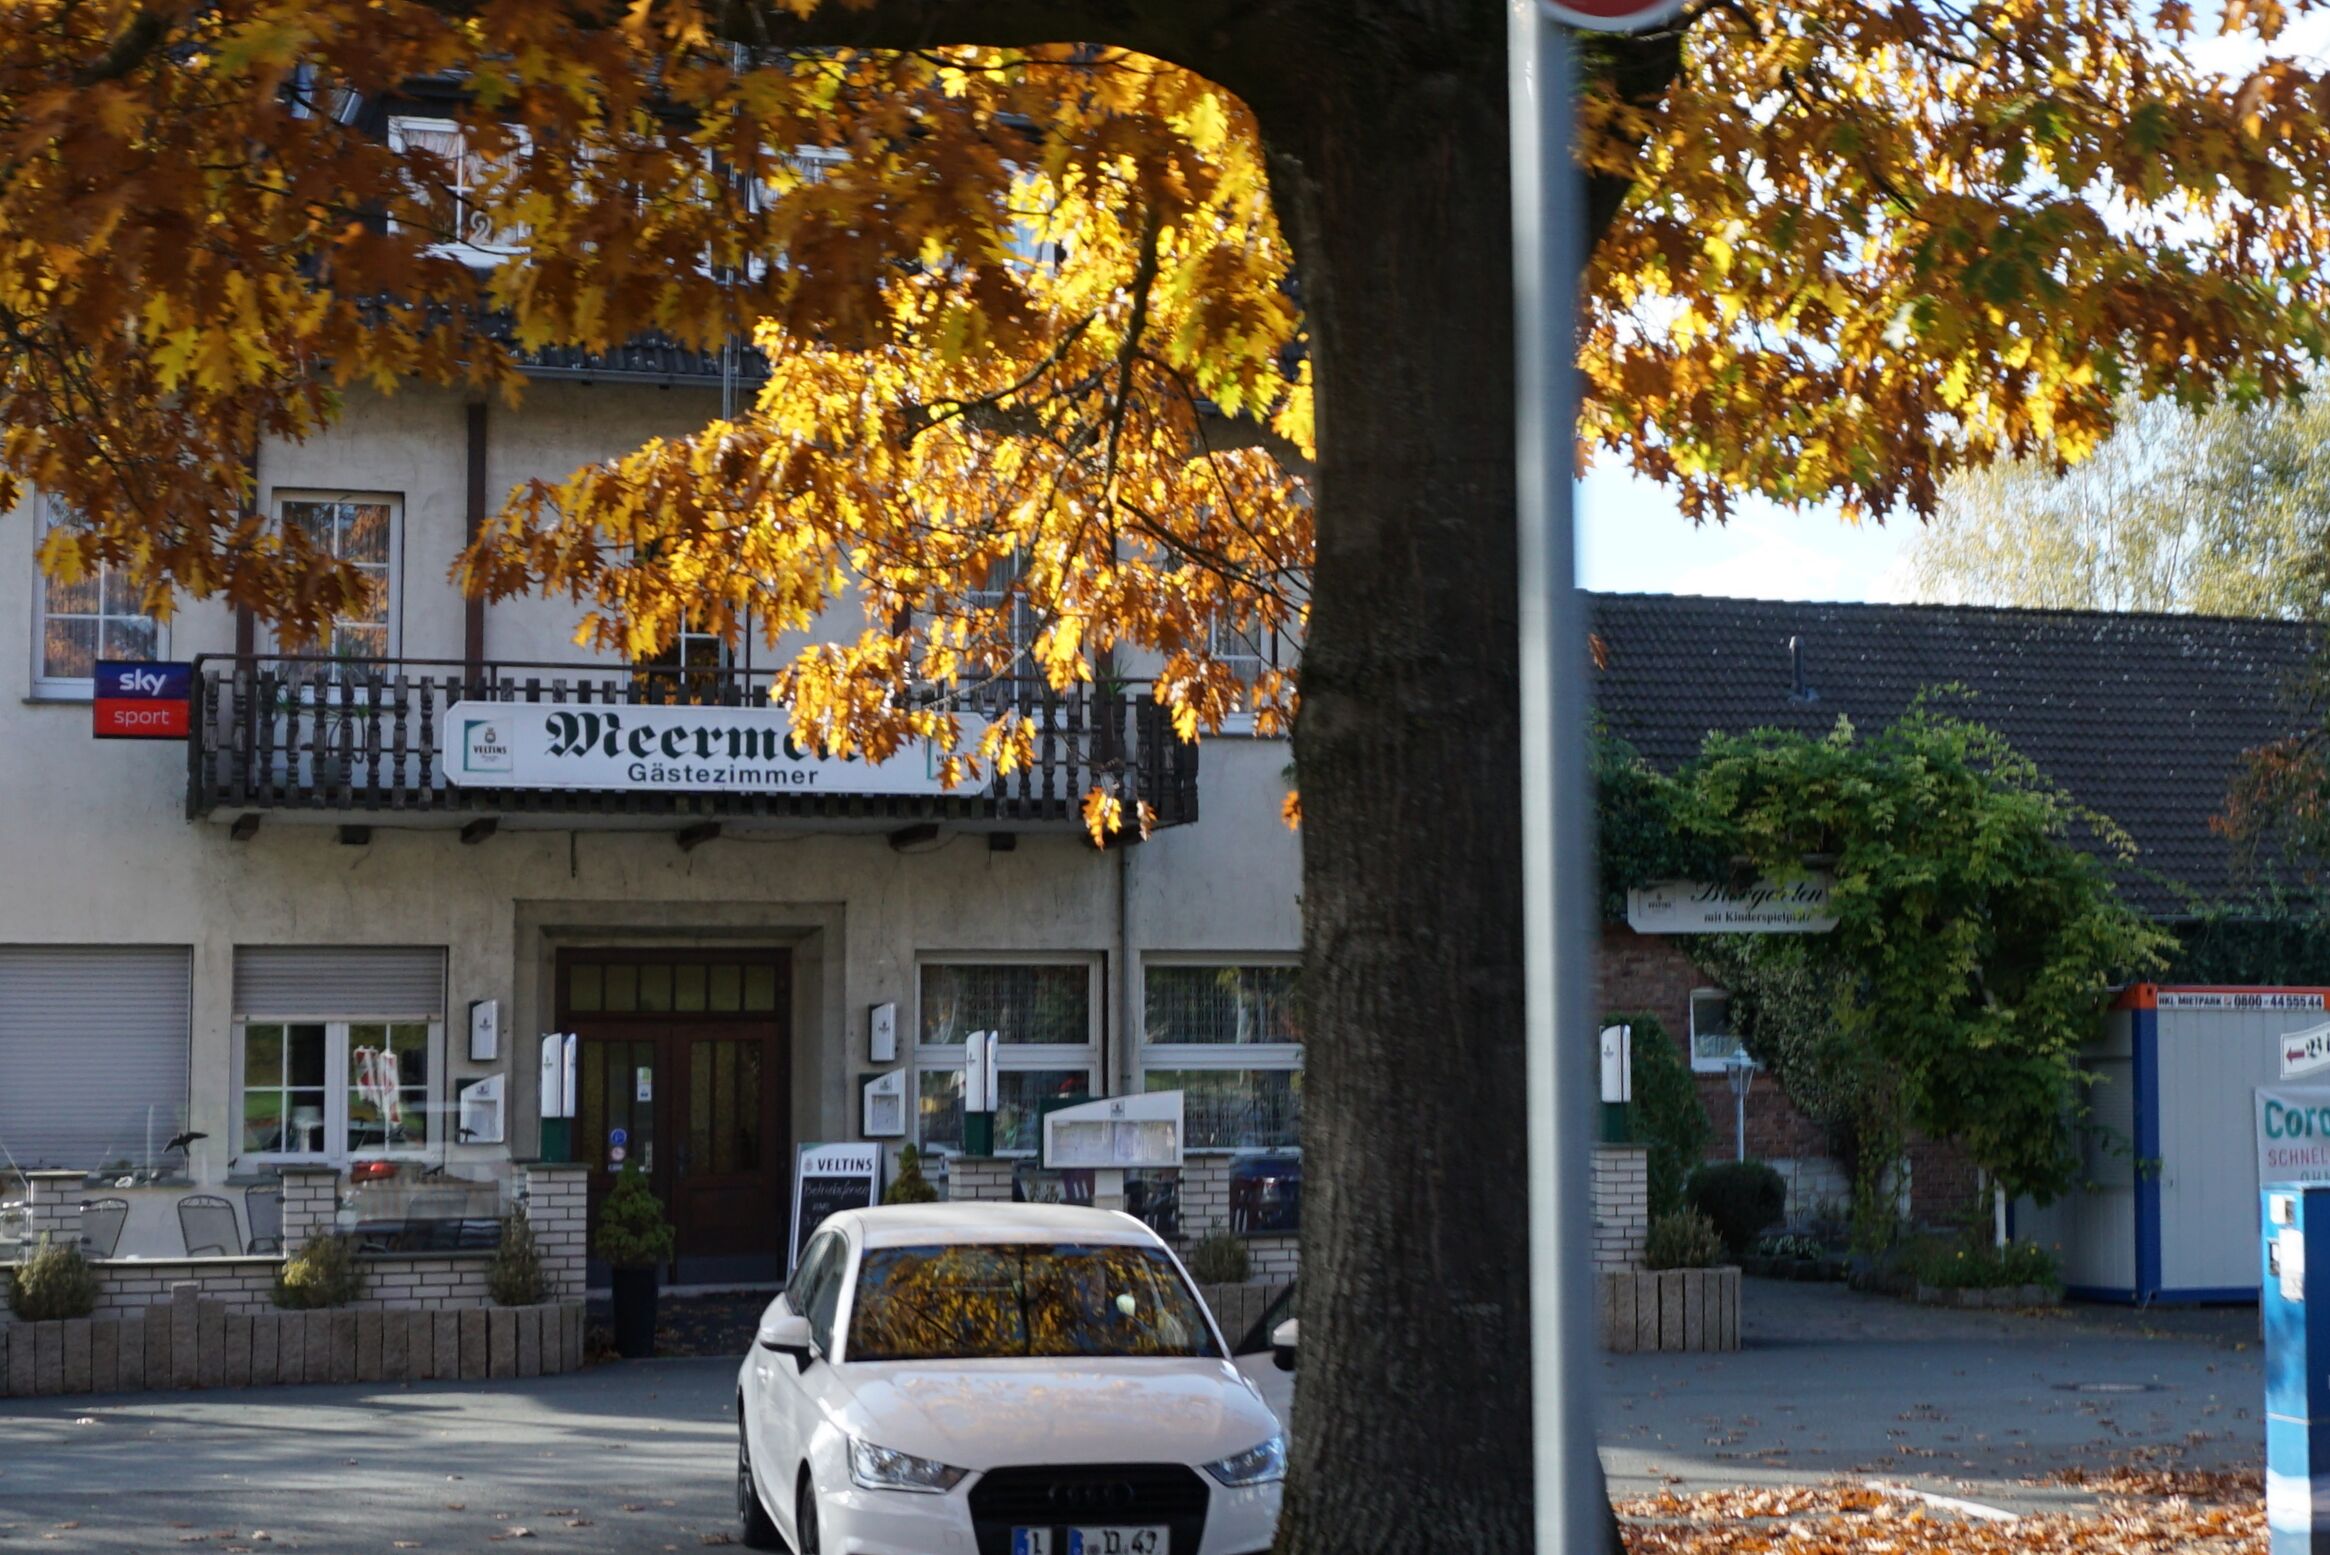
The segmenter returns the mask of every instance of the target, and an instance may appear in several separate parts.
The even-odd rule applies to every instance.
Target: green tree
[[[2184,611],[2221,615],[2297,617],[2321,609],[2330,520],[2330,402],[2319,395],[2247,407],[2223,403],[2198,414],[2169,403],[2124,402],[2117,431],[2088,457],[2063,469],[2045,454],[1958,473],[1945,486],[1939,511],[1911,543],[1910,562],[1918,597],[1942,602],[2061,609]]]
[[[1763,1001],[1749,1010],[1756,1041],[1803,1085],[1816,1108],[1859,1128],[1859,1192],[1872,1211],[1902,1127],[1956,1142],[2010,1194],[2048,1197],[2068,1186],[2076,1169],[2075,1120],[2082,1105],[2075,1060],[2114,981],[2155,969],[2172,942],[2121,901],[2101,853],[2124,859],[2133,847],[2110,819],[2080,806],[1988,727],[1935,711],[1923,698],[1909,713],[1865,739],[1843,718],[1824,739],[1772,731],[1710,738],[1687,775],[1699,825],[1769,873],[1792,874],[1818,858],[1833,872],[1834,931],[1748,945],[1749,983]],[[1830,1034],[1815,1034],[1826,1005]]]

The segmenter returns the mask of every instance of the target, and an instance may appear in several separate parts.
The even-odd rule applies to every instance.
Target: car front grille
[[[1194,1469],[1174,1463],[1006,1467],[986,1473],[968,1492],[979,1555],[1010,1555],[1012,1529],[1019,1527],[1053,1528],[1055,1552],[1065,1555],[1063,1528],[1072,1527],[1163,1525],[1170,1530],[1171,1555],[1197,1555],[1211,1498],[1206,1481]]]

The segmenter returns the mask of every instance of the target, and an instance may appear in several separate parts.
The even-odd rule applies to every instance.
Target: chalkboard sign
[[[792,1238],[788,1274],[796,1267],[814,1231],[829,1215],[843,1210],[870,1207],[879,1199],[884,1151],[878,1143],[813,1145],[800,1147],[794,1188]]]

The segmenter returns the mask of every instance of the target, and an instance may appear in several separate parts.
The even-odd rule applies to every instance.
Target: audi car
[[[945,1203],[845,1211],[823,1221],[783,1294],[769,1305],[738,1378],[737,1496],[743,1543],[803,1555],[1258,1555],[1271,1546],[1287,1457],[1281,1424],[1238,1365],[1178,1259],[1148,1226],[1122,1213],[1056,1205]]]

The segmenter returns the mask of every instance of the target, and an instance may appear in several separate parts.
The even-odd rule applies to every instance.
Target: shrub
[[[1251,1260],[1246,1244],[1217,1222],[1192,1248],[1188,1263],[1191,1277],[1204,1284],[1242,1284],[1251,1277]]]
[[[10,1294],[10,1306],[19,1319],[29,1322],[88,1317],[95,1308],[99,1294],[98,1277],[77,1245],[55,1243],[45,1233],[37,1250],[16,1267]]]
[[[1684,1209],[1654,1219],[1648,1234],[1643,1260],[1646,1270],[1692,1269],[1721,1267],[1725,1262],[1725,1248],[1712,1223],[1696,1211]]]
[[[936,1202],[939,1196],[936,1188],[923,1173],[920,1153],[912,1143],[901,1146],[897,1174],[884,1191],[883,1200],[884,1204],[915,1204]]]
[[[341,1307],[363,1296],[364,1270],[357,1260],[354,1239],[339,1234],[313,1238],[285,1262],[277,1276],[274,1303],[283,1309],[306,1310]]]
[[[675,1234],[644,1175],[635,1164],[626,1164],[602,1205],[593,1247],[598,1257],[615,1269],[635,1269],[657,1266],[671,1258]]]
[[[1827,1249],[1821,1240],[1797,1233],[1762,1237],[1754,1246],[1755,1253],[1764,1257],[1795,1260],[1819,1260],[1826,1256]]]
[[[505,1217],[487,1280],[489,1297],[497,1305],[511,1307],[541,1304],[548,1295],[549,1281],[527,1216],[514,1213]]]
[[[1633,1139],[1648,1146],[1648,1192],[1650,1213],[1655,1219],[1684,1207],[1683,1187],[1690,1171],[1702,1160],[1713,1129],[1689,1070],[1677,1045],[1655,1015],[1614,1013],[1605,1017],[1604,1024],[1626,1024],[1633,1028],[1631,1074],[1634,1098],[1631,1119]]]
[[[1786,1183],[1779,1173],[1765,1162],[1743,1161],[1704,1165],[1691,1173],[1686,1188],[1686,1200],[1713,1223],[1734,1260],[1744,1255],[1759,1234],[1783,1218],[1786,1207]]]
[[[1994,1289],[2038,1285],[2054,1289],[2059,1287],[2059,1275],[2052,1252],[2033,1241],[2015,1241],[2000,1249],[1984,1243],[1936,1242],[1913,1248],[1908,1265],[1918,1284],[1944,1289]]]

